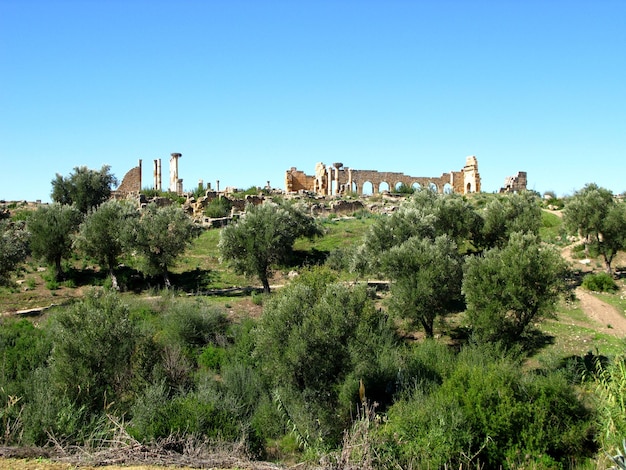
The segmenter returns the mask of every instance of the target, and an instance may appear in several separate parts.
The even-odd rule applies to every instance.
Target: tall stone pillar
[[[327,189],[326,194],[328,195],[332,195],[332,167],[328,166],[326,170]]]
[[[179,187],[180,185],[178,175],[178,161],[183,155],[179,153],[172,153],[170,160],[170,178],[169,191],[179,194]]]
[[[158,191],[162,191],[162,186],[161,159],[155,159],[154,162],[154,170],[153,174],[154,178],[154,189]]]

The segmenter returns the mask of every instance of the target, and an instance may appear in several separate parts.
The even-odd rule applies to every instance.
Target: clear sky
[[[164,190],[168,183],[170,152],[182,152],[178,170],[185,189],[196,188],[198,180],[243,188],[266,185],[284,189],[284,172],[293,166],[313,175],[316,162],[340,162],[355,169],[403,172],[412,176],[435,176],[464,167],[466,155],[477,155],[484,192],[498,191],[506,177],[526,170],[530,189],[568,194],[592,181],[617,193],[626,192],[626,0],[428,0],[288,0],[177,0],[0,0],[0,200],[49,200],[54,174],[69,175],[77,165],[97,169],[106,164],[119,179],[142,158],[144,188],[153,186],[153,159],[162,158]]]

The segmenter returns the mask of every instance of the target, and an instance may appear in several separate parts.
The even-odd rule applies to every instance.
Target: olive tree
[[[492,248],[481,255],[473,256],[466,260],[466,267],[461,288],[467,304],[467,316],[476,339],[480,341],[495,341],[503,339],[515,340],[525,333],[530,325],[552,314],[564,287],[565,264],[559,253],[555,249],[541,244],[538,236],[531,233],[514,232],[507,243],[503,248]]]
[[[388,251],[383,258],[383,270],[391,280],[391,296],[390,301],[391,311],[422,326],[427,336],[432,338],[435,319],[459,308],[461,298],[462,260],[455,243],[446,234],[433,239],[414,237]]]
[[[538,235],[541,224],[541,208],[536,194],[528,191],[518,193],[499,195],[487,204],[482,214],[484,222],[480,244],[482,248],[502,247],[506,245],[512,233],[517,232],[528,232]]]
[[[114,175],[110,173],[110,166],[104,165],[99,171],[90,169],[85,166],[75,167],[72,173],[67,177],[57,174],[54,180],[52,180],[52,191],[51,196],[53,201],[63,204],[74,205],[79,209],[81,213],[85,214],[92,208],[96,207],[110,198],[113,185],[117,185],[117,180]]]
[[[570,233],[584,237],[586,253],[591,246],[603,257],[607,273],[612,274],[612,262],[618,251],[626,249],[626,205],[622,202],[617,202],[610,191],[593,183],[587,185],[568,199],[564,209],[564,223]]]
[[[23,222],[18,222],[14,223],[7,220],[0,220],[0,285],[6,285],[11,283],[11,274],[18,271],[21,263],[24,262],[28,254],[28,246],[29,234],[25,228]]]
[[[447,194],[441,195],[429,190],[424,189],[417,192],[400,206],[398,210],[387,217],[381,217],[373,224],[364,238],[363,244],[357,250],[354,261],[354,268],[360,272],[375,272],[380,271],[382,260],[386,252],[395,246],[401,245],[412,237],[434,239],[438,236],[445,234],[460,247],[472,242],[480,233],[482,225],[482,219],[470,204],[461,196],[454,194]]]
[[[128,306],[124,304],[118,294],[111,292],[99,293],[92,291],[85,298],[69,307],[61,310],[52,320],[51,327],[53,342],[52,354],[50,359],[52,392],[68,396],[77,405],[87,407],[90,411],[98,413],[110,406],[120,407],[120,401],[129,398],[130,386],[136,364],[132,360],[140,334],[137,322],[130,314]]]
[[[145,208],[134,226],[131,242],[136,249],[143,257],[143,269],[144,273],[162,275],[167,288],[171,287],[168,270],[179,255],[183,253],[190,244],[197,232],[193,223],[180,207],[171,205],[160,208],[153,203]]]
[[[82,220],[82,214],[73,206],[56,203],[50,205],[40,207],[27,219],[27,227],[31,235],[30,242],[32,252],[35,257],[41,258],[54,267],[56,280],[60,280],[62,276],[61,260],[72,253],[72,236],[77,230]]]
[[[258,359],[260,369],[274,395],[274,399],[298,437],[310,444],[316,440],[328,444],[336,444],[350,421],[350,413],[359,400],[358,390],[360,378],[364,384],[367,397],[380,403],[386,401],[397,380],[399,364],[392,359],[398,344],[392,322],[381,316],[372,302],[364,285],[349,286],[333,280],[333,275],[325,271],[314,271],[304,273],[270,299],[265,305],[263,315],[254,331],[256,340],[253,356]]]
[[[248,205],[244,216],[236,222],[222,229],[219,245],[220,260],[230,266],[237,272],[241,274],[257,276],[261,282],[265,293],[270,293],[269,279],[275,267],[286,261],[293,251],[294,242],[300,237],[307,237],[311,238],[321,234],[321,230],[313,218],[304,213],[301,209],[294,205],[285,203],[281,204],[267,202],[258,206]]]
[[[118,259],[122,254],[128,242],[134,221],[140,216],[136,207],[130,203],[110,200],[89,212],[80,226],[79,232],[75,240],[75,246],[87,255],[95,259],[103,269],[107,270],[112,282],[112,286],[115,290],[119,290],[115,269],[118,264]]]

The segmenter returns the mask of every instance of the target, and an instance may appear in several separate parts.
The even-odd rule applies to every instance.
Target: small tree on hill
[[[113,289],[119,290],[115,269],[118,264],[118,259],[123,252],[128,240],[133,223],[139,216],[139,212],[132,204],[113,200],[109,200],[90,212],[82,223],[78,234],[75,240],[75,246],[89,256],[95,258],[102,268],[107,270],[111,280]]]
[[[312,237],[322,234],[314,219],[295,206],[286,203],[280,204],[266,203],[256,206],[249,205],[246,209],[245,215],[237,222],[227,226],[222,230],[219,245],[220,259],[235,269],[238,273],[257,276],[261,281],[265,293],[270,293],[269,279],[274,268],[281,263],[286,261],[293,250],[293,244],[298,237]]]
[[[154,204],[149,204],[144,210],[134,228],[134,236],[132,240],[133,246],[144,256],[144,263],[143,270],[148,274],[155,274],[162,275],[166,287],[171,287],[168,270],[178,256],[184,252],[197,232],[190,218],[186,216],[182,209],[173,205],[159,208]]]
[[[386,217],[377,219],[364,238],[363,244],[358,248],[354,261],[355,269],[361,272],[369,271],[375,273],[380,270],[382,259],[386,252],[414,237],[434,240],[437,236],[446,235],[460,247],[472,243],[475,237],[481,232],[482,220],[472,206],[461,196],[454,194],[447,194],[441,195],[427,189],[423,189],[416,192],[400,206],[399,210]]]
[[[556,250],[541,244],[538,236],[531,233],[512,233],[508,244],[501,248],[494,248],[487,251],[482,255],[469,258],[466,262],[466,267],[462,288],[467,305],[467,315],[476,339],[480,341],[516,340],[526,331],[529,325],[552,314],[564,287],[563,282],[565,271],[564,261]]]
[[[528,232],[538,235],[541,224],[541,211],[540,202],[535,193],[527,191],[526,192],[502,195],[489,202],[483,211],[484,224],[482,234],[482,239],[479,244],[484,248],[502,247],[506,245],[511,234],[515,232]]]
[[[24,222],[13,223],[7,220],[0,220],[0,285],[6,285],[11,283],[11,274],[17,272],[21,263],[25,260],[28,254],[28,245],[29,235],[24,226]]]
[[[428,337],[433,337],[433,328],[435,319],[457,309],[461,298],[462,260],[455,243],[446,235],[441,235],[434,240],[415,237],[393,248],[386,253],[383,260],[383,270],[391,280],[391,310],[402,317],[408,318],[422,326]]]
[[[105,165],[98,171],[89,169],[85,166],[75,167],[73,172],[67,177],[57,174],[55,178],[52,182],[52,191],[51,196],[53,201],[63,204],[72,205],[74,203],[81,213],[86,214],[89,210],[98,206],[102,203],[110,198],[111,194],[112,186],[117,184],[117,180],[114,175],[110,173],[110,166]]]
[[[54,267],[56,280],[60,280],[62,276],[62,270],[61,261],[72,252],[72,236],[77,230],[82,220],[82,214],[73,206],[55,203],[48,206],[41,206],[30,216],[27,222],[27,227],[31,235],[30,243],[33,255],[43,259]]]
[[[593,183],[587,185],[581,190],[576,192],[567,202],[564,209],[564,223],[570,233],[579,235],[585,239],[586,253],[589,247],[594,247],[604,260],[607,273],[612,274],[612,262],[618,251],[626,249],[626,204],[622,202],[617,202],[610,191]]]

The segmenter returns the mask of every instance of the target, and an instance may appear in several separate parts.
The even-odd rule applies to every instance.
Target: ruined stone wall
[[[466,165],[461,171],[446,173],[436,177],[417,177],[398,172],[382,172],[374,170],[357,170],[345,167],[340,163],[336,163],[331,166],[327,166],[321,163],[316,164],[315,176],[310,176],[294,168],[286,172],[286,192],[294,192],[303,190],[326,196],[354,192],[359,195],[363,195],[366,184],[371,184],[373,194],[378,194],[385,183],[391,192],[400,184],[412,187],[432,188],[441,193],[448,191],[463,194],[474,192],[480,192],[480,179],[476,156],[466,157]]]
[[[314,191],[315,177],[306,175],[303,171],[299,171],[294,167],[286,172],[285,183],[286,188],[286,192],[310,191]]]
[[[368,183],[372,184],[374,194],[378,194],[381,190],[382,185],[386,184],[392,193],[399,184],[403,184],[409,187],[436,188],[437,192],[442,193],[444,192],[445,185],[451,183],[449,173],[445,173],[438,177],[417,177],[411,176],[398,172],[381,172],[369,170],[352,170],[352,180],[356,188],[357,194],[363,194],[365,185]]]
[[[526,191],[527,187],[527,172],[519,172],[514,176],[510,176],[505,179],[504,187],[500,189],[500,193],[506,193]]]
[[[138,166],[133,168],[126,173],[122,180],[122,182],[118,188],[111,193],[114,198],[122,199],[134,194],[139,194],[142,187],[142,180],[141,176],[142,170],[141,159]]]
[[[467,156],[466,159],[466,164],[462,171],[463,172],[464,188],[463,194],[479,192],[481,191],[481,184],[480,175],[478,171],[478,165],[477,160],[475,156]]]

